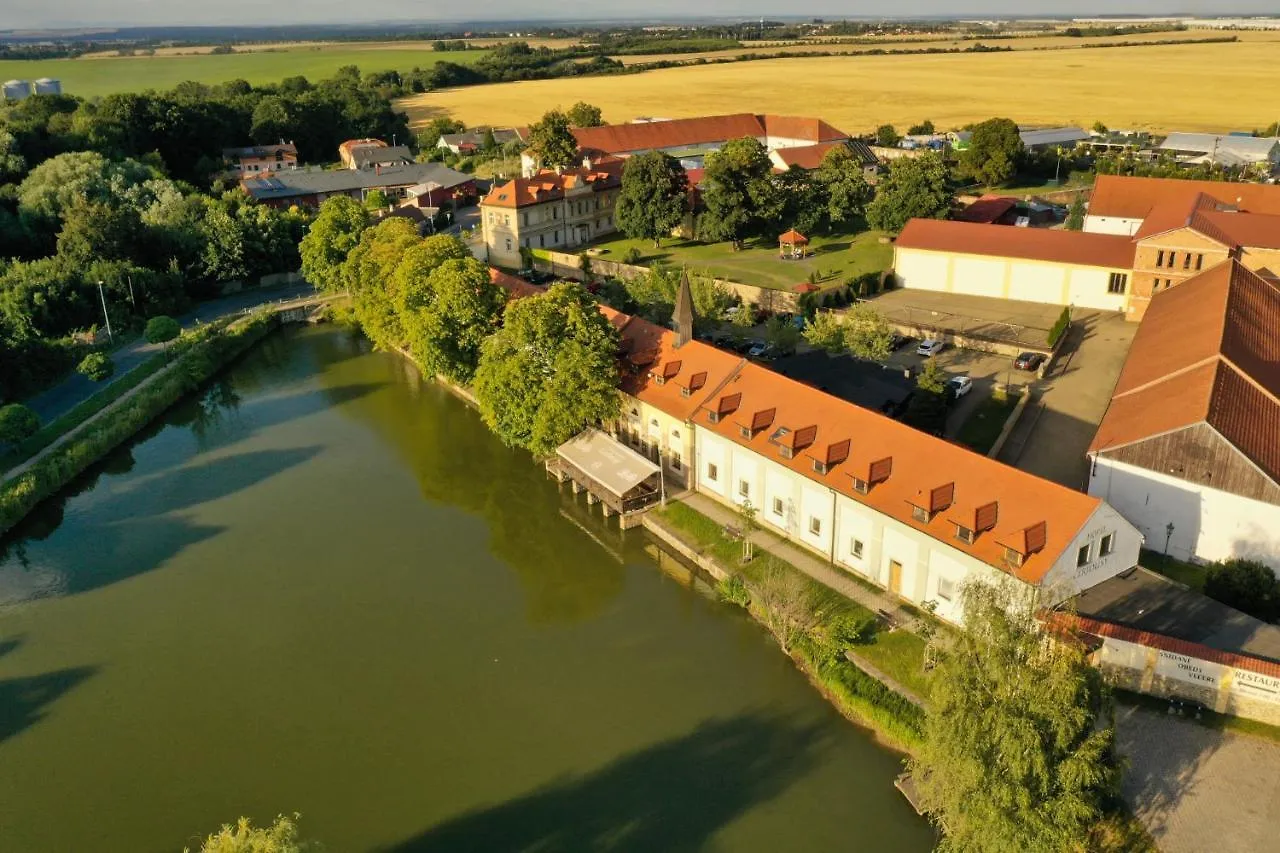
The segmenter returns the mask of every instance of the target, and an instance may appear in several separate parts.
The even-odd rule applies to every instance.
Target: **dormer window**
[[[869,485],[867,481],[862,479],[854,478],[853,481],[853,487],[856,492],[864,495],[868,493],[869,489]]]
[[[779,451],[782,458],[789,459],[793,459],[793,452],[791,448],[784,445],[779,447]]]
[[[973,529],[960,525],[956,525],[956,538],[968,544],[973,544],[975,537],[975,533]]]
[[[813,470],[817,473],[823,475],[828,474],[828,466],[825,461],[815,458],[813,461]]]
[[[714,411],[709,411],[709,422],[713,424],[718,424],[720,420],[720,416],[718,412]]]
[[[752,437],[752,429],[748,426],[740,426],[740,436],[744,439],[750,440]]]
[[[930,520],[930,513],[923,507],[913,505],[912,510],[912,518],[918,522],[927,524]]]
[[[691,389],[688,387],[681,387],[681,396],[684,398],[689,398],[691,395]]]
[[[1006,547],[1004,555],[1005,561],[1011,565],[1019,568],[1023,563],[1023,555],[1013,548]]]
[[[658,373],[653,373],[651,375],[657,385],[664,385],[666,380],[662,374]]]

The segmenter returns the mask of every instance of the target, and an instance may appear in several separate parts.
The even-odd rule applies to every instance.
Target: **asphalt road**
[[[265,289],[255,289],[200,303],[193,311],[178,318],[185,330],[199,323],[208,323],[226,316],[269,302],[293,299],[314,293],[314,288],[309,284],[304,283]],[[66,413],[104,387],[103,383],[96,383],[72,371],[62,382],[24,402],[38,415],[42,424],[46,424]],[[110,353],[115,366],[115,377],[121,376],[135,368],[160,349],[159,345],[149,344],[141,337]]]

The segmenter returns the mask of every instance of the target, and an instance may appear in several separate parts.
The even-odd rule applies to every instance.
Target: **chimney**
[[[673,319],[676,333],[675,347],[679,348],[693,339],[694,329],[694,317],[690,283],[686,269],[682,274],[679,290],[677,296]]]

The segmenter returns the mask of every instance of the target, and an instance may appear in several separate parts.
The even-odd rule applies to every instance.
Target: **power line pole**
[[[113,336],[110,323],[103,287],[104,282],[100,279],[97,283],[107,332],[108,333],[109,341],[113,342]]]

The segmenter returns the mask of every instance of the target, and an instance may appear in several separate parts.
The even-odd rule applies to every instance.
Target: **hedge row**
[[[189,345],[169,369],[115,408],[107,411],[73,438],[60,445],[27,470],[0,486],[0,533],[7,531],[43,500],[59,491],[78,475],[135,434],[148,423],[210,378],[221,368],[267,334],[275,325],[274,315],[265,312],[227,328],[211,328],[199,339]]]

